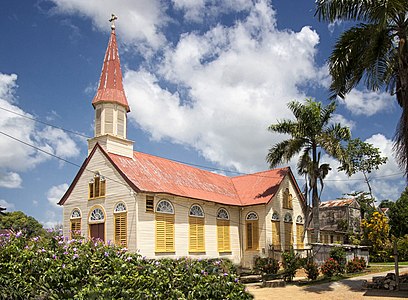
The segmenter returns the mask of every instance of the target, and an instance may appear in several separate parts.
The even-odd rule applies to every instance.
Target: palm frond
[[[285,163],[289,161],[297,154],[301,151],[306,141],[302,139],[289,139],[274,145],[273,147],[269,149],[266,159],[270,166],[270,168],[273,168],[280,164]]]

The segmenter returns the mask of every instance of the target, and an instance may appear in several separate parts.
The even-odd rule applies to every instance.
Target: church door
[[[90,235],[92,239],[99,239],[102,241],[104,241],[104,223],[100,223],[96,224],[90,224]]]

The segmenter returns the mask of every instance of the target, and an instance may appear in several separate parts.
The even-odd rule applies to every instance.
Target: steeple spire
[[[97,92],[92,102],[94,109],[96,104],[102,102],[106,102],[115,103],[125,107],[126,111],[129,112],[130,110],[129,106],[124,90],[122,80],[122,75],[119,56],[116,39],[115,26],[114,22],[117,18],[113,13],[110,20],[111,24],[111,33],[110,38],[104,59],[101,75]]]

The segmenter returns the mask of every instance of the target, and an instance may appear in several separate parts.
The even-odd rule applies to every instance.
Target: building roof
[[[292,173],[289,167],[265,171],[258,173],[234,177],[230,177],[214,173],[184,164],[167,159],[139,152],[134,151],[133,158],[126,157],[111,153],[107,153],[99,144],[96,144],[93,150],[85,161],[70,187],[60,201],[60,205],[64,204],[96,150],[99,149],[113,165],[126,182],[137,192],[156,193],[160,193],[196,199],[200,199],[226,205],[246,206],[250,205],[265,204],[269,202],[275,195],[278,191],[282,181],[288,175],[298,190],[300,198],[302,197]]]
[[[348,206],[354,202],[356,200],[352,198],[349,199],[343,199],[331,200],[323,202],[320,204],[320,208],[331,207],[339,207]]]
[[[107,102],[120,104],[126,108],[129,113],[130,109],[123,86],[122,79],[122,73],[120,64],[120,60],[118,50],[116,38],[115,30],[113,26],[111,33],[110,38],[104,59],[101,75],[97,92],[92,102],[92,104],[95,108],[95,104],[102,102]]]

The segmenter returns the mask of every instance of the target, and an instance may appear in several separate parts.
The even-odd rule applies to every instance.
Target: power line
[[[258,173],[247,173],[214,167],[206,166],[183,161],[169,158],[164,158],[176,162],[191,166],[205,169],[209,170],[218,171],[226,173],[231,173],[241,175],[262,177],[269,178],[281,178],[276,176],[270,176],[262,175]],[[0,106],[0,109],[17,115],[24,118],[55,128],[59,129],[72,134],[87,138],[89,139],[90,137],[80,133],[70,130],[33,118],[27,116],[13,111]],[[358,181],[365,181],[365,178],[348,178],[346,179],[325,179],[324,182],[337,182]],[[379,176],[375,176],[370,178],[371,180],[375,179],[379,179],[392,177],[404,174],[404,172],[399,172],[397,173]],[[298,181],[307,181],[303,178],[294,178]],[[145,152],[139,151],[140,153],[149,154]],[[26,142],[20,141],[24,144]],[[40,149],[36,149],[38,150],[44,152]],[[16,138],[12,138],[16,140]],[[35,146],[32,147],[35,148]]]

